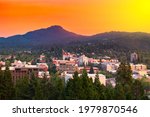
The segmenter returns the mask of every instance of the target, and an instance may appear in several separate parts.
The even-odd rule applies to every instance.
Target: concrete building
[[[147,66],[143,64],[132,64],[131,62],[130,67],[131,65],[131,70],[134,71],[147,71]]]
[[[88,61],[90,61],[87,59],[89,58],[84,55],[83,55],[79,57],[78,62],[79,66],[81,66],[86,65],[84,66],[88,65]]]
[[[143,64],[135,64],[131,63],[131,65],[130,63],[131,69],[133,73],[132,77],[135,79],[140,78],[144,77],[142,76],[147,76],[148,73],[147,66]]]
[[[36,78],[37,77],[38,77],[39,68],[35,65],[25,65],[27,66],[19,67],[9,67],[9,69],[11,73],[13,81],[13,82],[17,82],[15,81],[18,80],[20,78],[27,77],[31,78],[32,74],[34,74]],[[2,67],[1,70],[5,70],[6,68],[7,67]]]
[[[78,66],[76,63],[76,61],[64,60],[53,60],[53,64],[55,64],[56,68],[59,72],[64,72],[65,71],[69,73],[74,73],[76,70],[77,72]]]
[[[72,54],[68,52],[65,52],[63,49],[62,52],[62,59],[64,60],[68,60],[72,59],[76,57],[75,54]]]
[[[46,58],[44,54],[41,54],[39,58],[39,62],[41,63],[45,63],[46,62]]]
[[[84,69],[87,71],[88,74],[90,71],[90,67],[88,66],[85,67],[78,67],[78,70],[76,70],[80,73],[82,73]],[[95,67],[93,67],[94,73],[95,73],[99,72],[99,68]]]
[[[49,75],[48,69],[48,65],[45,63],[37,63],[37,65],[31,65],[31,63],[23,62],[19,60],[17,61],[16,59],[13,64],[12,62],[11,65],[9,68],[10,71],[14,82],[16,82],[17,79],[25,77],[31,78],[31,77],[34,73],[35,77],[43,78],[45,74],[47,77],[51,77]],[[2,69],[0,70],[4,70],[7,68],[4,66],[0,68]]]
[[[69,74],[65,72],[62,74],[62,77],[66,78],[65,79],[66,84],[69,79],[73,79],[73,74]],[[106,76],[102,74],[99,74],[99,80],[101,84],[106,85]],[[88,74],[88,77],[91,78],[92,78],[93,82],[94,82],[96,74]],[[82,74],[79,74],[80,77]]]
[[[48,67],[47,63],[37,63],[37,67],[38,67],[40,71],[43,71],[47,72],[48,71]]]
[[[116,72],[118,68],[120,64],[121,63],[114,63],[108,62],[105,62],[101,63],[101,68],[102,70],[114,73],[115,70]]]
[[[89,58],[88,61],[90,63],[94,65],[94,66],[98,66],[100,62],[100,59]]]

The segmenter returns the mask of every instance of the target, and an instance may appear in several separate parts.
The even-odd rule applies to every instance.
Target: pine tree
[[[83,99],[85,99],[89,100],[94,98],[94,91],[93,82],[92,78],[89,78],[86,70],[84,69],[82,74],[81,77],[81,81],[82,87],[84,91],[83,93],[84,93],[83,95]]]
[[[132,73],[131,68],[129,64],[126,64],[122,62],[119,67],[117,71],[116,83],[120,83],[124,85],[127,84],[131,84],[132,82]]]
[[[55,100],[53,99],[57,100],[64,99],[64,92],[65,88],[64,85],[65,87],[64,80],[65,79],[59,78],[58,74],[54,74],[53,77],[52,75],[50,80],[52,81],[50,81],[52,85],[52,88],[50,92],[50,95],[49,99],[52,99]]]
[[[15,99],[22,100],[27,100],[32,99],[30,96],[29,83],[29,78],[25,77],[23,78],[21,78],[16,81],[15,90]]]
[[[3,90],[4,96],[3,94],[3,99],[8,100],[13,99],[14,95],[14,87],[11,75],[11,73],[8,66],[7,65],[5,72],[4,70],[3,83]]]
[[[34,74],[33,72],[31,75],[31,77],[29,81],[29,88],[30,94],[29,94],[32,100],[33,99],[35,98],[35,91],[37,84],[37,79]]]
[[[5,94],[4,91],[4,73],[1,69],[0,67],[0,99],[3,99]]]
[[[94,70],[92,65],[91,65],[89,73],[92,74],[94,74]]]
[[[132,100],[133,98],[132,85],[131,83],[131,85],[127,84],[125,84],[124,87],[125,95],[127,100]]]
[[[115,88],[115,99],[120,100],[125,100],[126,98],[123,86],[122,84],[117,84]]]
[[[103,90],[104,95],[104,99],[107,100],[114,100],[115,98],[115,91],[114,87],[111,86],[113,85],[106,85],[108,86],[104,87],[104,92]]]
[[[133,99],[139,100],[143,98],[144,96],[144,89],[142,84],[140,80],[134,80],[132,87],[133,95]]]
[[[105,90],[105,86],[101,84],[99,80],[99,76],[98,71],[95,77],[94,84],[93,83],[94,87],[94,95],[95,93],[94,99],[100,100],[105,99],[105,92],[104,88]]]

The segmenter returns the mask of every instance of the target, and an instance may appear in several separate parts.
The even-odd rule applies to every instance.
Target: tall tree
[[[138,100],[143,98],[144,96],[144,89],[142,84],[140,80],[134,80],[132,87],[133,95],[134,96],[133,99],[138,99]]]
[[[73,99],[83,99],[83,92],[84,94],[83,90],[84,91],[82,87],[82,83],[81,79],[78,75],[78,72],[76,71],[73,76],[73,79],[70,79],[67,84],[66,87],[65,92],[66,90],[66,99],[70,99],[68,98]]]
[[[28,100],[33,98],[31,97],[30,96],[29,83],[29,78],[25,77],[23,78],[21,78],[16,81],[15,90],[15,99],[22,100]]]
[[[94,98],[94,91],[93,82],[92,78],[89,78],[86,70],[84,69],[82,74],[81,77],[81,82],[83,90],[84,90],[83,99],[85,99],[89,100]]]
[[[105,99],[106,95],[105,94],[105,86],[101,84],[99,80],[99,75],[97,71],[95,78],[93,85],[94,85],[94,95],[95,93],[94,99],[101,99],[99,100]]]
[[[4,81],[5,83],[4,78],[4,73],[1,69],[0,67],[0,99],[3,99],[5,94],[4,89]]]
[[[64,79],[59,77],[58,74],[54,74],[53,77],[52,75],[50,80],[52,81],[50,81],[52,85],[53,89],[51,89],[50,94],[49,100],[50,99],[52,99],[55,100],[53,99],[57,100],[64,99],[64,92],[65,88],[64,85],[65,87],[64,80]]]
[[[94,70],[92,64],[90,67],[90,71],[89,72],[90,74],[94,74]]]
[[[121,63],[117,71],[116,83],[120,83],[124,85],[127,84],[131,84],[132,82],[132,73],[130,65],[122,62]]]
[[[8,66],[7,65],[5,72],[4,70],[3,78],[1,75],[3,83],[2,84],[2,88],[3,92],[2,90],[3,93],[1,94],[3,94],[1,98],[2,99],[8,100],[13,99],[14,95],[14,87],[11,75],[11,73]]]
[[[115,99],[120,100],[125,100],[126,98],[124,89],[122,83],[121,85],[120,83],[116,85],[115,90]]]

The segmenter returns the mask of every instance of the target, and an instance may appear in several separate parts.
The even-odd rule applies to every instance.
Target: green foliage
[[[0,99],[8,99],[29,100],[60,100],[64,99],[81,100],[111,100],[115,99],[120,100],[126,100],[124,99],[130,100],[134,99],[136,100],[143,99],[147,99],[144,92],[145,83],[145,79],[139,80],[133,80],[129,83],[130,80],[128,79],[129,73],[126,72],[126,74],[122,73],[122,71],[118,72],[120,77],[118,78],[120,78],[115,87],[113,87],[110,85],[105,86],[100,83],[98,72],[96,75],[94,81],[90,78],[88,76],[86,70],[83,70],[83,72],[81,76],[78,75],[78,72],[74,72],[73,79],[70,79],[65,85],[65,81],[62,77],[61,79],[58,74],[52,74],[50,79],[49,79],[45,77],[42,79],[38,78],[33,74],[32,73],[31,78],[25,77],[26,78],[21,78],[16,81],[15,86],[13,86],[13,85],[10,72],[8,68],[4,71],[0,71]],[[124,65],[123,64],[124,69],[122,70],[126,69],[127,72],[129,68]],[[127,79],[122,78],[121,76],[126,76]]]
[[[133,99],[138,100],[143,98],[144,96],[144,89],[140,80],[134,80],[132,88],[133,94]]]
[[[30,95],[29,84],[29,80],[26,76],[25,78],[21,78],[17,80],[15,87],[15,99],[19,100],[28,99],[26,100],[31,99],[32,99]]]
[[[92,64],[90,67],[90,71],[89,72],[90,74],[94,74],[94,70]]]
[[[132,82],[132,73],[131,68],[129,64],[126,64],[122,62],[119,67],[117,71],[116,83],[119,84],[120,83],[124,85],[127,84],[131,84]]]
[[[98,73],[105,75],[107,79],[108,78],[112,78],[115,77],[115,74],[113,74],[107,71],[101,71]]]
[[[115,98],[118,100],[125,100],[126,99],[125,94],[125,92],[122,84],[117,84],[115,88],[115,96],[116,94]]]
[[[64,85],[65,87],[64,79],[63,78],[59,78],[57,74],[54,74],[51,78],[50,80],[52,87],[51,87],[49,99],[56,100],[64,99],[64,92],[65,88]]]
[[[9,99],[13,99],[14,94],[13,96],[14,92],[14,88],[12,79],[11,74],[8,67],[7,66],[5,71],[1,71],[0,69],[0,99],[8,100]]]

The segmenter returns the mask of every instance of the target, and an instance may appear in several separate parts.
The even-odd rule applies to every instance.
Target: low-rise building
[[[67,71],[69,73],[75,73],[73,72],[77,71],[78,67],[78,64],[77,66],[76,61],[72,60],[74,61],[68,60],[53,60],[53,64],[55,64],[57,71],[62,72]]]
[[[69,79],[73,79],[73,74],[69,74],[65,72],[63,74],[62,72],[62,77],[66,78],[65,79],[66,84],[67,83]],[[106,76],[102,74],[99,74],[99,80],[101,84],[106,85]],[[94,82],[96,75],[97,74],[88,74],[88,77],[91,78],[92,78],[93,82]],[[79,74],[80,77],[82,74]]]
[[[89,60],[87,59],[89,58],[84,55],[83,55],[79,57],[78,62],[79,66],[81,66],[86,65],[84,66],[88,65]]]
[[[147,66],[143,64],[132,64],[131,62],[130,67],[131,65],[131,69],[133,73],[133,78],[138,78],[136,77],[142,78],[143,76],[147,76],[148,73]]]
[[[78,67],[78,70],[76,70],[80,73],[82,73],[84,69],[87,71],[88,74],[90,72],[90,68],[92,67],[88,66],[85,66],[87,67]],[[99,68],[95,67],[93,67],[93,69],[94,73],[95,73],[99,72]]]
[[[39,68],[35,65],[27,65],[23,67],[9,67],[9,69],[11,73],[13,81],[16,82],[16,80],[18,80],[20,78],[27,77],[31,78],[34,73],[35,78],[36,77],[38,77]],[[2,67],[1,70],[6,70],[6,67]]]
[[[135,64],[131,63],[130,66],[131,66],[131,70],[134,71],[146,71],[147,70],[147,66],[143,64]]]
[[[120,63],[107,62],[103,62],[102,64],[101,62],[101,69],[105,71],[112,72],[117,71],[118,67],[119,67]]]

